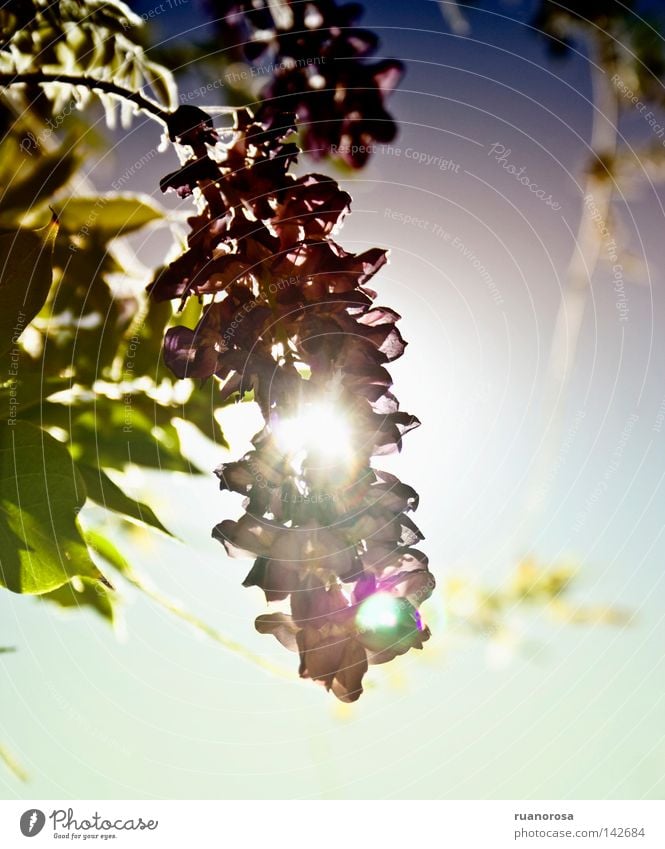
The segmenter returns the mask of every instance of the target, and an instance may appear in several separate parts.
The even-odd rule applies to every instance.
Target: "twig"
[[[468,21],[464,15],[457,0],[439,0],[439,6],[442,14],[446,22],[454,34],[464,36],[469,35],[470,31],[470,26]]]
[[[137,92],[130,91],[112,82],[83,75],[75,75],[38,71],[13,74],[6,72],[0,72],[0,86],[7,87],[22,84],[35,84],[39,85],[55,83],[84,87],[90,89],[96,89],[102,92],[131,102],[163,124],[168,126],[168,120],[172,113],[168,110],[162,108],[154,101]]]
[[[562,290],[549,356],[548,370],[545,379],[544,406],[543,415],[546,431],[534,462],[530,484],[527,489],[527,513],[533,521],[545,505],[544,485],[560,444],[566,393],[573,370],[590,283],[600,259],[603,240],[597,221],[606,222],[609,216],[614,190],[614,178],[612,174],[595,174],[597,167],[606,158],[611,159],[615,155],[617,147],[618,100],[606,71],[591,43],[589,56],[593,94],[593,120],[590,144],[593,168],[589,171],[584,188],[582,209],[573,253],[570,260]],[[590,194],[593,199],[593,206],[584,201]]]
[[[15,760],[4,747],[0,744],[0,761],[4,762],[8,769],[20,780],[24,782],[28,780],[28,775],[18,764]]]
[[[211,626],[174,602],[147,586],[132,572],[123,572],[123,577],[136,588],[173,615],[189,624],[231,652],[276,676],[289,680],[295,680],[295,676],[291,671],[273,664],[247,649],[241,644],[227,637]]]

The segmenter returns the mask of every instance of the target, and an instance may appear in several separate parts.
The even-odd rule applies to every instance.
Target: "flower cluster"
[[[289,0],[279,4],[279,15],[275,15],[275,5],[262,0],[211,0],[210,5],[216,17],[216,25],[224,45],[231,45],[236,56],[258,68],[269,69],[270,80],[259,96],[263,102],[256,117],[271,120],[280,111],[287,110],[296,114],[303,134],[303,146],[316,159],[332,153],[353,168],[363,167],[375,142],[389,143],[396,136],[396,125],[383,103],[403,75],[403,65],[397,60],[367,61],[379,44],[376,34],[355,25],[363,7],[356,3],[338,4],[332,0],[312,0],[306,3]]]
[[[396,326],[399,317],[393,310],[375,304],[376,294],[367,284],[386,261],[386,251],[374,248],[355,255],[344,250],[332,237],[350,205],[350,197],[331,178],[313,173],[298,178],[289,171],[297,156],[292,116],[281,115],[259,120],[246,110],[239,111],[229,140],[222,142],[208,115],[194,107],[181,107],[170,122],[171,137],[191,152],[182,167],[162,180],[162,188],[197,197],[200,211],[191,218],[188,251],[158,273],[149,290],[157,300],[199,297],[205,304],[196,328],[178,326],[167,331],[164,360],[178,377],[219,378],[223,399],[252,392],[266,423],[253,440],[253,450],[237,462],[226,463],[217,470],[222,489],[243,494],[245,513],[239,521],[224,520],[212,531],[230,555],[256,558],[244,585],[261,587],[268,602],[288,604],[287,610],[258,617],[256,627],[300,654],[300,675],[321,682],[343,701],[358,699],[368,663],[382,663],[421,645],[430,635],[417,610],[435,587],[426,556],[414,547],[423,537],[409,515],[419,504],[415,490],[374,466],[375,457],[400,449],[403,435],[420,423],[398,407],[387,365],[403,353],[405,344]]]

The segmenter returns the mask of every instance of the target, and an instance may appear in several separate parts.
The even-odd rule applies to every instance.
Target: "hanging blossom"
[[[298,156],[292,116],[280,115],[259,121],[247,110],[238,111],[230,139],[222,142],[208,114],[188,105],[177,110],[170,124],[171,137],[189,154],[181,168],[165,177],[160,187],[198,200],[185,253],[158,272],[149,290],[155,300],[199,298],[205,306],[195,328],[170,328],[165,339],[164,361],[179,378],[219,379],[222,401],[252,393],[266,424],[253,440],[253,449],[239,460],[217,468],[221,489],[243,494],[245,513],[238,521],[223,520],[212,532],[231,556],[256,558],[243,585],[261,587],[267,600],[283,609],[257,617],[256,630],[273,635],[300,656],[300,676],[321,682],[341,700],[354,702],[362,692],[362,680],[369,663],[382,663],[422,645],[431,636],[417,609],[435,587],[426,556],[414,546],[423,538],[409,515],[419,505],[416,491],[374,465],[381,456],[401,449],[403,435],[419,424],[415,417],[400,410],[386,365],[401,356],[406,346],[396,325],[400,315],[388,307],[377,306],[369,281],[386,262],[386,251],[375,248],[356,254],[345,251],[332,237],[352,201],[333,179],[315,173],[296,178],[290,171]]]
[[[230,55],[249,63],[256,72],[269,74],[270,80],[261,91],[257,119],[272,121],[282,112],[289,111],[297,115],[305,150],[317,160],[329,154],[353,168],[360,168],[366,163],[376,143],[390,143],[398,132],[394,120],[385,107],[385,99],[398,84],[404,72],[403,63],[392,59],[369,61],[379,44],[375,32],[355,26],[364,8],[358,3],[337,4],[334,0],[283,0],[277,3],[266,0],[208,0],[208,5],[215,18],[214,23],[223,44],[232,46],[229,50]]]

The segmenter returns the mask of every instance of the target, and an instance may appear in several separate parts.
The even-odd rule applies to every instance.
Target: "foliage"
[[[60,587],[75,576],[104,580],[102,575],[91,560],[76,523],[76,518],[85,500],[85,488],[82,477],[72,468],[71,459],[65,447],[47,433],[28,423],[17,419],[12,426],[5,424],[0,440],[0,543],[3,550],[1,583],[13,592],[41,594]]]
[[[458,575],[449,577],[444,588],[444,594],[447,618],[450,628],[485,636],[494,640],[504,638],[511,630],[511,618],[516,612],[529,607],[544,613],[552,620],[570,624],[603,624],[624,626],[631,621],[630,611],[599,605],[579,604],[572,599],[571,592],[578,570],[570,564],[563,564],[552,567],[544,566],[530,556],[520,561],[505,584],[497,588],[489,588],[472,582],[466,576]]]
[[[646,97],[662,99],[662,87],[657,83],[665,72],[665,54],[659,28],[663,24],[647,12],[639,14],[640,0],[578,0],[564,4],[543,0],[537,10],[533,23],[548,39],[548,45],[555,55],[567,55],[576,42],[585,41],[590,37],[598,40],[603,63],[630,77],[636,91]]]
[[[165,68],[149,60],[140,42],[141,19],[119,0],[55,0],[8,0],[0,10],[0,71],[12,74],[24,74],[32,71],[78,74],[114,83],[122,88],[136,92],[148,87],[165,107],[175,106],[175,86],[171,76]],[[22,89],[5,89],[2,96],[21,111],[28,108],[49,122],[49,130],[54,123],[59,127],[64,112],[73,108],[80,110],[88,106],[93,95],[89,85],[67,86],[55,82],[47,86],[29,85]],[[95,95],[102,100],[109,125],[114,125],[118,100],[99,92]],[[136,107],[126,98],[120,105],[123,124],[127,125]]]
[[[161,339],[173,316],[170,307],[151,305],[143,292],[144,279],[136,278],[123,260],[129,247],[116,241],[145,227],[165,225],[164,212],[149,199],[132,193],[100,193],[75,180],[90,146],[70,135],[71,115],[57,122],[57,109],[72,97],[80,108],[92,97],[89,86],[42,85],[47,97],[24,85],[3,89],[0,110],[9,124],[0,144],[0,283],[2,347],[0,398],[6,412],[0,434],[1,535],[0,583],[16,592],[34,594],[63,607],[88,606],[112,621],[117,598],[96,564],[117,565],[82,535],[77,516],[87,503],[101,506],[109,517],[169,533],[150,507],[129,497],[110,475],[131,464],[189,472],[194,471],[182,454],[174,419],[187,418],[207,435],[223,441],[212,415],[214,407],[195,397],[190,405],[192,384],[175,386],[160,362]],[[0,67],[31,71],[36,68],[110,79],[138,89],[150,79],[166,104],[171,101],[175,86],[167,71],[148,61],[135,38],[140,20],[121,4],[41,3],[6,3],[0,14],[1,34]],[[116,107],[106,99],[106,111]]]

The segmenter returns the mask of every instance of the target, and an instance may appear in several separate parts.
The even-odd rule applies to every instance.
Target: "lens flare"
[[[400,600],[387,593],[376,593],[362,602],[359,607],[356,619],[356,624],[361,631],[375,631],[381,629],[395,628],[399,624],[400,608]]]
[[[329,461],[349,459],[352,455],[351,428],[343,413],[332,403],[315,403],[303,407],[296,416],[278,421],[273,425],[273,433],[278,447],[286,454],[294,456],[304,452],[313,453]]]

